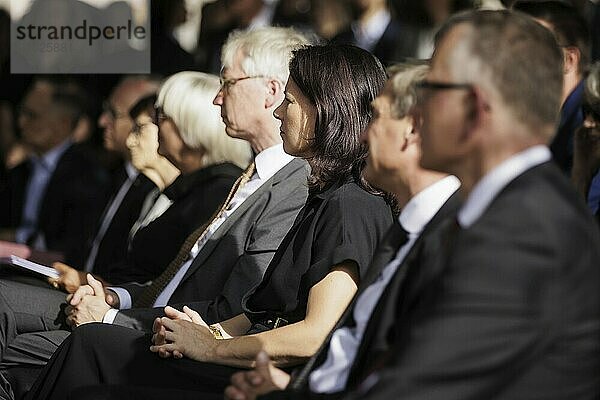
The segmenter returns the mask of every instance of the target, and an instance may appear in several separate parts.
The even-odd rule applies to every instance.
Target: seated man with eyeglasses
[[[419,88],[421,168],[453,174],[461,180],[460,196],[464,201],[455,218],[448,220],[437,236],[426,238],[420,262],[405,267],[395,287],[387,287],[371,315],[359,314],[356,323],[341,324],[318,354],[293,378],[271,365],[264,353],[257,361],[257,369],[236,375],[226,393],[228,399],[249,400],[265,393],[264,399],[458,400],[467,399],[597,399],[600,395],[600,290],[600,235],[591,215],[568,181],[554,164],[547,143],[552,138],[559,115],[564,57],[551,33],[520,12],[482,10],[454,15],[442,27],[436,36],[436,46],[427,77]],[[353,335],[360,327],[359,320],[367,327],[356,354],[342,350],[351,347]],[[355,312],[368,291],[368,287],[357,297]]]
[[[130,154],[126,144],[126,140],[133,125],[133,121],[129,114],[130,109],[143,97],[156,93],[158,82],[156,78],[145,76],[132,76],[124,79],[115,86],[107,100],[103,101],[103,111],[99,118],[98,122],[103,131],[104,148],[119,159],[118,167],[112,172],[111,194],[109,202],[105,207],[100,220],[95,225],[95,231],[85,247],[85,257],[82,263],[56,263],[52,265],[60,274],[59,278],[49,280],[54,287],[73,294],[80,285],[87,283],[86,274],[92,272],[111,282],[117,283],[125,281],[125,276],[109,271],[110,267],[127,256],[127,241],[129,232],[140,213],[143,203],[150,192],[157,187],[154,183],[132,165]]]
[[[28,91],[20,108],[18,120],[23,142],[33,154],[25,161],[9,171],[6,178],[0,182],[0,229],[4,230],[2,238],[30,246],[33,250],[57,252],[68,262],[83,264],[85,246],[106,201],[108,177],[98,163],[79,145],[75,144],[73,136],[84,113],[82,107],[86,94],[78,84],[66,79],[45,77],[36,79]]]
[[[24,222],[17,231],[18,236],[31,236],[33,248],[45,242],[47,249],[63,251],[65,262],[80,269],[60,263],[52,264],[60,273],[59,278],[49,278],[50,286],[41,278],[17,274],[13,269],[3,271],[0,281],[1,313],[9,310],[15,324],[5,323],[0,328],[0,372],[8,365],[19,363],[25,355],[46,351],[47,345],[36,346],[29,339],[11,348],[8,341],[18,332],[66,328],[60,305],[65,302],[66,292],[73,292],[82,284],[86,284],[85,273],[91,271],[105,275],[104,267],[126,257],[129,231],[139,215],[145,197],[155,185],[133,167],[129,161],[129,153],[125,142],[133,123],[128,112],[138,99],[149,93],[155,93],[159,83],[149,77],[128,77],[117,85],[106,102],[98,123],[104,130],[105,148],[125,160],[111,185],[109,175],[91,160],[89,153],[73,142],[69,132],[75,128],[83,99],[71,83],[55,78],[42,78],[35,81],[24,101],[21,111],[20,122],[24,138],[39,155],[33,157],[33,161],[15,168],[11,179],[1,189],[0,202],[10,202],[0,207],[3,221],[10,212],[13,219],[22,214]],[[17,184],[26,172],[31,176],[27,191],[19,195]],[[32,194],[39,205],[32,205],[27,197],[23,206],[16,201]],[[36,224],[32,223],[35,209],[39,210]],[[30,379],[26,371],[20,377]],[[111,190],[113,194],[105,206],[106,201]],[[109,279],[120,281],[116,274]],[[46,184],[45,190],[37,186]],[[53,172],[46,169],[53,165]]]
[[[283,153],[278,122],[272,112],[284,100],[284,83],[289,73],[288,64],[292,50],[308,43],[304,37],[292,30],[280,28],[267,28],[254,31],[251,35],[239,34],[229,48],[240,52],[269,78],[255,81],[253,86],[248,79],[238,83],[233,90],[216,82],[208,101],[221,106],[220,116],[217,108],[216,119],[222,118],[228,135],[249,143],[254,153],[253,167],[246,170],[214,218],[189,236],[161,275],[147,286],[139,283],[122,284],[105,291],[101,284],[88,274],[89,285],[82,286],[69,300],[68,317],[73,326],[96,321],[142,330],[150,330],[155,317],[164,315],[163,306],[191,302],[209,323],[225,319],[240,312],[242,298],[250,288],[259,282],[282,239],[290,228],[307,197],[307,167],[305,162]],[[0,289],[0,373],[13,384],[14,371],[26,370],[29,378],[17,388],[17,394],[25,392],[40,366],[44,365],[58,346],[70,333],[70,326],[46,323],[24,333],[18,318],[7,305],[6,293]],[[170,134],[180,129],[181,136],[190,134],[177,127],[176,110],[171,106],[188,92],[178,95],[174,89],[167,98],[157,99],[165,109],[158,108],[155,119],[161,130],[161,145],[169,146]],[[2,358],[10,351],[23,356],[8,363]],[[14,394],[5,386],[5,397],[11,398]],[[193,114],[205,118],[216,116],[197,112]],[[53,315],[65,316],[62,310],[55,309]],[[197,103],[179,105],[193,108]],[[224,57],[225,64],[232,63],[231,59]],[[188,137],[188,143],[196,143]]]

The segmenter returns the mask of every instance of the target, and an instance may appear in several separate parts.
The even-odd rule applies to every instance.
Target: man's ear
[[[579,68],[579,64],[581,59],[581,53],[578,47],[572,46],[568,46],[563,48],[564,61],[563,72],[566,75],[570,73],[577,73]]]
[[[274,79],[270,79],[266,87],[267,92],[265,98],[265,108],[269,108],[278,106],[282,99],[283,85],[281,81]]]
[[[418,141],[419,137],[418,130],[416,129],[414,116],[410,115],[409,115],[405,117],[407,120],[407,125],[405,128],[404,136],[405,140],[409,143],[411,143],[415,141]]]
[[[485,118],[487,118],[491,108],[488,101],[488,96],[479,87],[475,86],[467,93],[465,100],[465,127],[462,139],[465,141],[473,140],[475,135],[482,131],[480,128]]]

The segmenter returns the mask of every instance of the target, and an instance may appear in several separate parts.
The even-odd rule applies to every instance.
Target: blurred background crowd
[[[151,0],[151,25],[152,43],[151,70],[159,79],[180,71],[193,70],[219,74],[220,64],[219,53],[224,41],[232,30],[266,26],[292,26],[316,40],[351,43],[371,51],[386,65],[408,59],[428,59],[433,51],[433,38],[437,28],[453,13],[464,9],[482,7],[494,8],[511,7],[513,0],[259,0]],[[10,15],[7,1],[1,1],[0,10],[0,77],[2,84],[0,95],[0,177],[6,176],[6,171],[24,161],[32,151],[30,143],[23,139],[24,129],[34,123],[47,125],[43,109],[34,112],[23,105],[27,91],[32,85],[35,76],[10,73]],[[72,141],[84,144],[108,171],[115,170],[121,161],[104,141],[98,119],[103,111],[102,102],[122,76],[106,75],[61,75],[59,84],[64,87],[77,99],[77,127],[73,130]],[[591,62],[600,59],[600,3],[590,0],[571,0],[591,30]],[[110,6],[122,10],[130,6],[127,1],[113,1]]]
[[[510,6],[510,0],[259,0],[151,0],[152,50],[152,72],[160,76],[167,76],[179,71],[196,70],[218,74],[220,66],[219,54],[221,46],[232,30],[271,25],[276,26],[293,26],[301,31],[321,40],[352,43],[371,51],[386,64],[412,58],[423,59],[429,58],[433,49],[433,36],[438,26],[452,13],[469,8]],[[6,4],[0,11],[0,77],[3,89],[0,94],[0,173],[24,160],[29,150],[21,140],[22,133],[19,121],[19,107],[33,76],[10,74],[10,15]],[[102,101],[120,77],[112,75],[76,75],[65,77],[65,84],[77,86],[81,89],[82,123],[76,140],[88,143],[95,151],[103,152],[102,137],[96,122],[102,111]],[[588,0],[572,0],[573,5],[577,7],[593,31],[600,30],[600,13],[595,2]],[[600,59],[599,32],[593,32],[593,60]],[[116,1],[110,5],[120,7],[130,7],[126,1]],[[100,154],[102,161],[110,166],[111,155]]]

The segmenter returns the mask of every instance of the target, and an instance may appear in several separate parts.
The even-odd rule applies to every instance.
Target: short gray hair
[[[401,63],[390,66],[387,71],[390,81],[392,85],[393,95],[392,107],[391,111],[394,118],[401,119],[407,116],[411,110],[417,103],[417,95],[416,84],[424,80],[430,67],[423,62],[414,62],[412,63]]]
[[[163,108],[165,114],[170,117],[178,129],[181,139],[190,148],[206,150],[202,161],[205,166],[224,162],[230,162],[244,169],[251,161],[252,153],[249,145],[246,141],[229,137],[226,133],[220,114],[220,108],[212,103],[213,99],[220,87],[219,78],[213,75],[200,72],[185,71],[170,76],[161,86],[158,95],[156,106]]]
[[[224,68],[232,65],[237,52],[241,51],[244,56],[241,65],[244,72],[250,76],[263,76],[276,79],[284,83],[287,81],[289,73],[288,66],[293,50],[309,44],[307,38],[292,28],[272,27],[265,27],[251,30],[238,30],[231,33],[223,47],[221,60]]]
[[[454,77],[466,83],[472,83],[479,78],[479,84],[484,80],[499,94],[505,104],[513,113],[514,118],[529,128],[530,132],[549,140],[555,133],[560,110],[563,79],[563,55],[552,33],[534,20],[522,13],[506,10],[477,10],[457,14],[449,19],[442,27],[436,37],[436,45],[455,27],[463,24],[473,31],[467,38],[454,47],[452,55]]]

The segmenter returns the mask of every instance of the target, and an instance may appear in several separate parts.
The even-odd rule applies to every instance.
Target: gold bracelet
[[[208,327],[213,335],[215,339],[219,340],[224,339],[224,338],[220,329],[215,325],[209,325]]]

